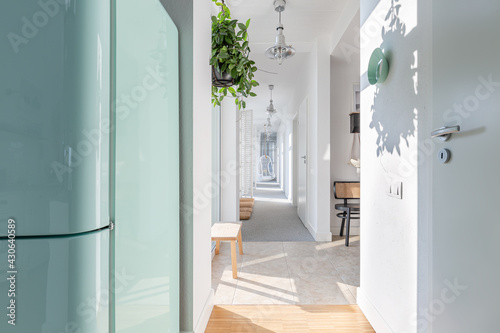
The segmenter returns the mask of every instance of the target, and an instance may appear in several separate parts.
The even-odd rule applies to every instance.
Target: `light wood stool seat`
[[[237,277],[237,270],[236,247],[236,241],[238,241],[240,256],[243,252],[241,233],[242,222],[217,222],[212,226],[211,231],[211,235],[212,241],[216,241],[216,245],[215,254],[218,255],[220,248],[220,241],[231,241],[231,252],[232,270],[233,278],[236,279]]]

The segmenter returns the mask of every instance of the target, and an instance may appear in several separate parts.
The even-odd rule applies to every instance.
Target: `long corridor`
[[[271,241],[288,242],[292,241],[297,242],[310,241],[314,241],[314,239],[297,215],[296,208],[287,199],[284,192],[276,182],[271,182],[267,183],[257,183],[257,187],[254,191],[255,204],[253,210],[250,220],[243,221],[242,232],[243,242],[260,242]]]

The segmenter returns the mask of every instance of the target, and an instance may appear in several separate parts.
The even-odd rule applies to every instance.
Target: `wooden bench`
[[[360,199],[360,181],[336,181],[333,185],[334,197],[337,199],[342,199],[345,201],[343,203],[335,205],[335,209],[342,212],[335,214],[342,219],[340,232],[340,236],[343,236],[344,225],[347,220],[346,227],[345,246],[349,246],[349,242],[350,224],[351,219],[360,219],[360,206],[359,202],[353,203],[348,202],[349,199]]]
[[[218,255],[220,248],[220,241],[231,241],[231,252],[232,270],[233,278],[236,279],[237,278],[237,274],[236,241],[238,241],[240,255],[244,254],[243,253],[242,241],[241,234],[241,230],[242,222],[217,222],[212,226],[211,231],[212,241],[216,241],[216,245],[215,254]]]

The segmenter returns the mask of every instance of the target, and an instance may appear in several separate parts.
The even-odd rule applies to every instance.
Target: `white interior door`
[[[298,208],[297,208],[299,217],[305,226],[307,223],[307,116],[308,112],[307,103],[307,99],[305,99],[300,106],[297,120],[298,138],[297,142],[298,146],[297,167],[298,177],[297,198]]]
[[[460,132],[452,135],[449,141],[441,142],[434,138],[434,151],[426,158],[431,158],[433,175],[432,196],[432,300],[427,310],[433,332],[498,332],[500,327],[500,289],[498,285],[500,278],[500,227],[498,209],[500,202],[500,112],[500,46],[497,42],[500,25],[499,18],[487,13],[500,13],[500,2],[481,0],[457,4],[455,0],[433,1],[433,129],[445,126],[460,125]],[[445,148],[451,152],[451,160],[446,164],[438,160],[440,150]],[[466,17],[467,24],[463,24]]]

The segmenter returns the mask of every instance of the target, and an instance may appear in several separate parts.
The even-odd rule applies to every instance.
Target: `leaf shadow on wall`
[[[391,154],[397,153],[401,157],[401,148],[404,143],[409,148],[409,137],[415,137],[417,117],[416,107],[418,94],[417,80],[417,51],[411,48],[416,42],[412,41],[415,29],[410,34],[406,35],[406,26],[399,16],[401,5],[398,0],[392,0],[391,5],[385,19],[388,24],[388,28],[382,27],[382,35],[383,41],[381,47],[383,49],[389,63],[389,74],[386,81],[376,88],[373,104],[371,108],[372,118],[369,127],[377,131],[377,156],[381,156],[386,151]],[[401,74],[396,78],[395,73]]]

